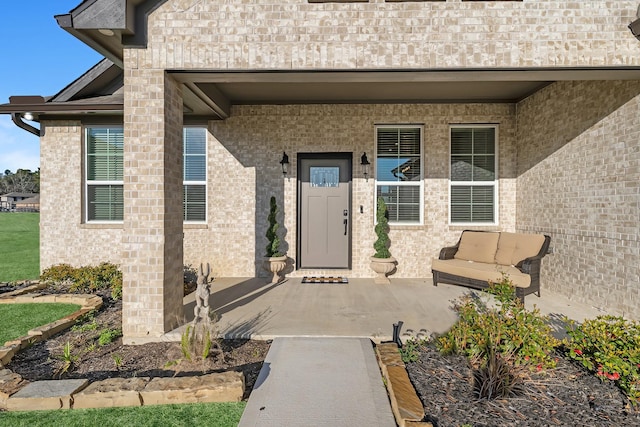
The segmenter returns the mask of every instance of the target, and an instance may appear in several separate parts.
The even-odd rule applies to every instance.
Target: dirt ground
[[[120,337],[122,308],[122,301],[113,301],[107,294],[103,295],[104,305],[97,313],[89,316],[73,328],[19,352],[7,367],[29,381],[69,378],[84,378],[94,381],[116,377],[160,377],[183,376],[231,370],[244,372],[246,384],[245,399],[252,389],[270,345],[270,342],[249,340],[219,340],[214,342],[208,359],[189,361],[184,357],[180,343],[163,342],[140,345],[123,345]],[[65,357],[65,347],[67,343],[70,353]]]

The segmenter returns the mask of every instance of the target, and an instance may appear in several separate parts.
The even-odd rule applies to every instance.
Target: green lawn
[[[16,427],[49,426],[58,426],[73,427],[78,426],[123,427],[134,426],[138,427],[155,426],[201,426],[236,427],[246,405],[245,401],[236,403],[214,403],[198,404],[164,405],[140,407],[93,409],[82,409],[24,412],[0,412],[0,425]]]
[[[17,213],[1,212],[0,217],[0,282],[7,282],[28,279],[37,279],[39,275],[39,213]]]
[[[6,342],[26,335],[28,331],[36,327],[41,326],[62,318],[81,309],[80,305],[74,304],[50,303],[26,303],[22,304],[0,304],[0,337],[0,346]]]

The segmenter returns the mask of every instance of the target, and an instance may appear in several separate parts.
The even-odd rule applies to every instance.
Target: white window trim
[[[408,222],[401,222],[389,221],[389,226],[400,227],[418,227],[424,225],[424,176],[425,172],[424,149],[424,125],[420,124],[379,124],[374,126],[374,164],[372,168],[372,173],[374,178],[373,223],[377,223],[376,217],[377,205],[377,194],[378,187],[383,185],[398,186],[406,186],[419,187],[420,200],[419,215],[419,222],[412,223]],[[377,159],[378,155],[377,142],[378,128],[420,128],[420,159],[421,165],[420,178],[418,183],[413,182],[391,181],[377,181]]]
[[[110,185],[120,185],[124,188],[124,175],[122,181],[89,181],[88,176],[88,131],[95,128],[112,129],[120,129],[124,130],[123,126],[117,125],[85,125],[83,133],[84,143],[83,164],[84,174],[83,178],[84,184],[84,222],[87,224],[123,224],[124,220],[89,220],[89,186]]]
[[[450,124],[448,138],[449,138],[448,161],[449,166],[448,173],[448,226],[495,226],[499,225],[499,150],[499,128],[498,124]],[[495,177],[494,181],[455,181],[456,186],[489,186],[494,187],[494,222],[451,222],[451,190],[454,185],[454,181],[451,180],[451,132],[453,128],[495,128],[495,134],[494,148],[495,156],[494,160],[495,164]]]
[[[185,160],[184,145],[184,129],[183,132],[183,147],[182,151],[183,155],[183,169],[182,173],[183,177],[183,195],[184,193],[184,187],[188,185],[204,185],[205,189],[205,219],[196,221],[194,220],[188,220],[184,219],[184,213],[183,216],[183,224],[207,224],[208,215],[209,197],[208,189],[209,165],[208,149],[209,143],[209,135],[208,126],[202,125],[186,125],[182,128],[195,128],[204,129],[205,133],[205,150],[204,154],[205,158],[205,177],[204,181],[188,181],[184,180],[184,164]]]

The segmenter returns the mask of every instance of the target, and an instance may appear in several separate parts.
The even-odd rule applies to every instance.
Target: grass
[[[36,327],[41,326],[62,318],[80,309],[80,305],[74,304],[50,303],[25,303],[21,304],[0,304],[0,337],[0,346],[6,342],[26,335],[28,331]]]
[[[236,427],[246,405],[245,401],[231,403],[208,403],[173,405],[93,409],[81,409],[27,412],[8,412],[0,413],[0,424],[15,427],[31,427],[37,425],[58,425],[68,427],[84,426],[119,427],[134,426],[138,427],[155,426],[183,426],[214,425],[218,427]]]
[[[0,282],[9,282],[28,279],[37,279],[39,275],[39,213],[17,213],[1,212],[0,217]]]

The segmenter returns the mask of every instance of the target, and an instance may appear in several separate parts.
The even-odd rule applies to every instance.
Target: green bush
[[[374,228],[377,238],[373,245],[375,250],[374,258],[386,259],[392,256],[389,249],[390,243],[388,233],[389,231],[387,207],[383,197],[379,197],[377,201],[376,220],[376,224]]]
[[[453,303],[460,318],[447,333],[439,337],[436,342],[441,352],[463,354],[476,363],[476,367],[485,366],[492,355],[502,355],[503,359],[512,361],[515,366],[525,366],[538,370],[555,367],[557,360],[553,357],[554,349],[561,343],[553,335],[545,317],[537,310],[527,311],[520,300],[515,297],[515,289],[510,279],[504,276],[501,282],[491,285],[488,291],[496,296],[496,307],[489,307],[478,295],[468,294]]]
[[[402,361],[406,363],[410,363],[417,362],[420,358],[420,348],[424,345],[426,341],[413,338],[411,338],[404,343],[403,347],[399,349]]]
[[[100,334],[98,339],[98,343],[100,346],[104,346],[112,342],[119,337],[122,336],[122,331],[119,329],[104,329]]]
[[[574,321],[567,320],[570,326],[567,333],[569,337],[565,344],[566,353],[568,357],[580,363],[587,369],[596,374],[602,381],[609,380],[614,381],[629,398],[634,405],[640,404],[640,324],[618,317],[608,315],[585,321],[579,326]]]
[[[91,293],[97,290],[110,289],[112,298],[117,299],[121,298],[122,294],[122,274],[117,265],[105,262],[97,266],[86,266],[75,268],[67,264],[61,264],[55,265],[44,270],[40,277],[42,281],[60,284],[58,283],[70,282],[70,286],[69,290],[72,292],[80,292]]]

